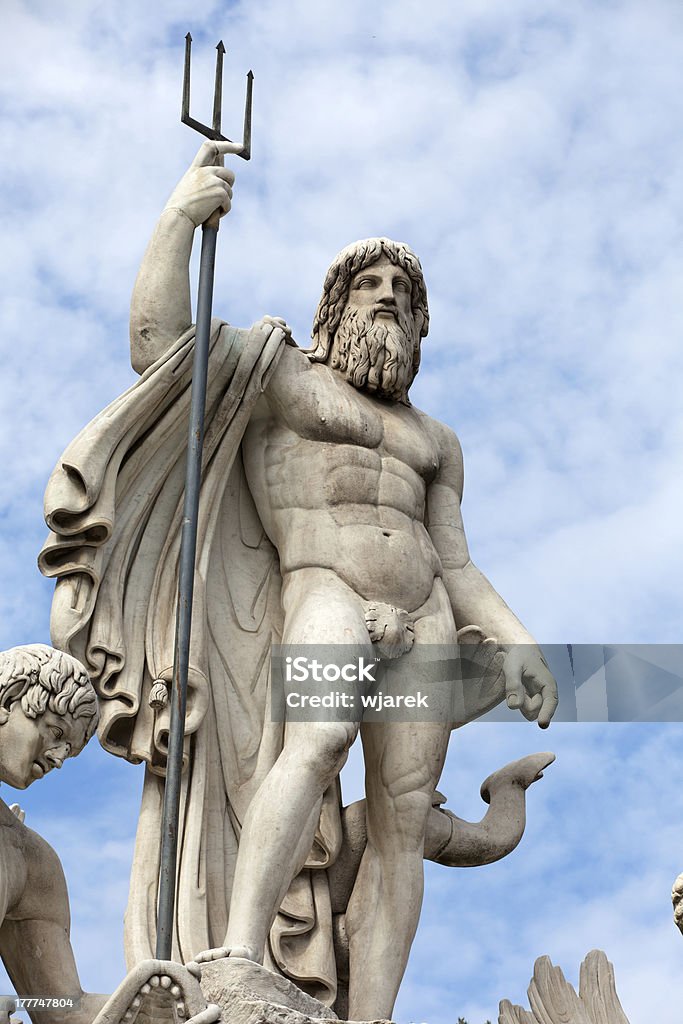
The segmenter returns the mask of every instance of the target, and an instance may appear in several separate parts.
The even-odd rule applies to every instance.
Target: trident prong
[[[212,128],[192,118],[189,111],[190,103],[190,73],[192,37],[189,31],[185,38],[185,54],[181,121],[201,134],[212,140],[233,141],[221,133],[223,57],[226,51],[222,39],[216,46],[217,53],[213,107]],[[251,125],[253,74],[251,70],[247,73],[247,80],[243,137],[240,150],[236,155],[248,161],[251,155]]]
[[[213,111],[213,119],[212,123],[214,131],[220,133],[221,129],[222,84],[223,60],[226,51],[222,40],[220,40],[216,47],[217,52],[216,63]]]

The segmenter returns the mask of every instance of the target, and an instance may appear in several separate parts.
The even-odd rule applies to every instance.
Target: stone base
[[[291,981],[251,961],[239,958],[225,958],[201,965],[201,982],[184,966],[170,962],[151,960],[140,963],[131,971],[98,1015],[94,1024],[331,1024],[339,1019],[333,1010],[315,998],[303,992]],[[367,1024],[392,1024],[385,1020]]]
[[[203,965],[201,981],[202,992],[209,1003],[218,1004],[222,1010],[221,1020],[226,1024],[326,1024],[339,1019],[333,1010],[315,998],[303,992],[291,981],[258,964],[239,958],[227,958]],[[364,1024],[392,1024],[388,1021],[373,1021]]]
[[[318,1000],[302,991],[288,979],[254,962],[242,958],[230,957],[202,965],[201,988],[206,1001],[221,1006],[223,1024],[315,1024],[338,1019],[334,1011]]]

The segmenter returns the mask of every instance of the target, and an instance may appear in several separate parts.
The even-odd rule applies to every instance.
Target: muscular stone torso
[[[263,525],[279,553],[282,576],[307,566],[331,569],[363,599],[390,603],[412,612],[427,600],[442,566],[425,526],[425,503],[427,487],[438,471],[439,453],[424,416],[413,409],[360,392],[325,365],[311,363],[300,350],[287,347],[267,390],[254,412],[242,446],[246,473]]]

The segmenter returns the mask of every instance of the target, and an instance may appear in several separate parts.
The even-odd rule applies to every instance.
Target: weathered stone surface
[[[230,957],[202,965],[201,988],[206,1000],[221,1006],[224,1021],[230,1024],[307,1024],[311,1022],[338,1020],[336,1014],[321,1002],[303,992],[290,980],[248,960]]]
[[[629,1024],[617,996],[613,967],[602,950],[592,950],[581,964],[578,995],[565,978],[560,968],[553,965],[547,956],[539,957],[534,966],[534,973],[528,991],[531,1012],[504,1000],[500,1002],[498,1024]]]
[[[92,1024],[328,1024],[339,1019],[330,1008],[302,991],[289,980],[251,961],[230,957],[202,965],[201,984],[198,979],[199,969],[195,963],[185,966],[173,962],[148,960],[132,969]],[[367,1024],[392,1024],[387,1021],[375,1021]]]

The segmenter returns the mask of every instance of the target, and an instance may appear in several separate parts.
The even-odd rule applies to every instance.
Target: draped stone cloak
[[[57,579],[51,618],[52,642],[88,665],[100,702],[99,738],[106,751],[147,766],[124,929],[128,966],[154,955],[161,816],[168,738],[168,709],[153,711],[148,702],[154,680],[171,678],[194,334],[189,331],[77,436],[60,459],[45,489],[45,516],[51,532],[38,558],[42,572]],[[286,343],[283,330],[263,321],[244,331],[214,320],[210,348],[198,539],[179,837],[177,913],[173,957],[184,963],[201,950],[224,943],[240,829],[249,803],[282,748],[282,724],[270,721],[270,644],[281,639],[280,575],[277,554],[264,532],[245,479],[240,446],[251,413]],[[293,881],[270,935],[267,963],[328,1004],[335,1000],[336,982],[329,889],[325,869],[335,860],[341,845],[338,790],[326,794],[314,845],[305,869]]]

